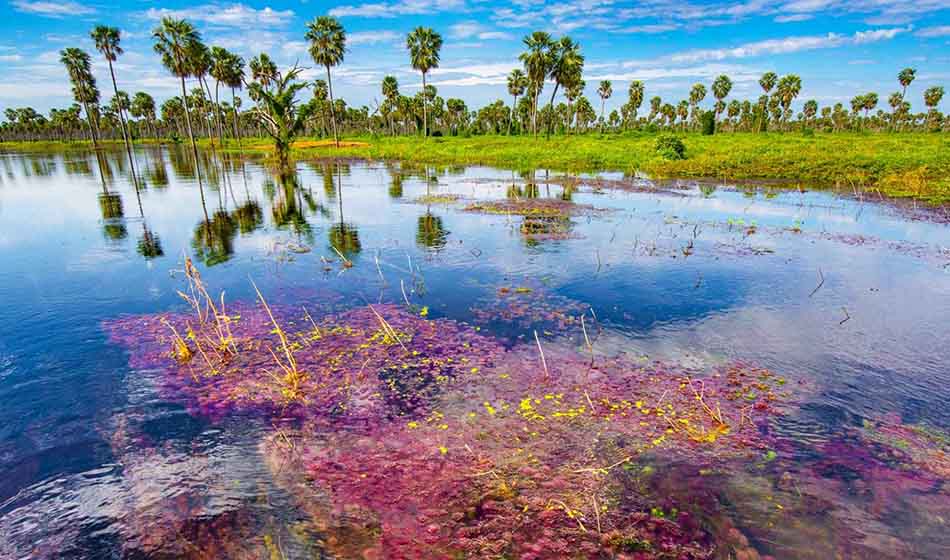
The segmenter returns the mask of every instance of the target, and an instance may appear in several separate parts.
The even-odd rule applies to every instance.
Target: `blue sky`
[[[598,80],[612,79],[615,93],[607,109],[621,105],[630,80],[644,80],[647,98],[656,95],[671,101],[682,99],[693,82],[709,83],[722,72],[736,82],[731,97],[755,99],[760,93],[756,81],[764,71],[800,74],[804,84],[799,102],[813,97],[822,105],[848,101],[854,94],[877,91],[884,106],[887,95],[899,89],[895,74],[905,65],[917,68],[918,78],[907,93],[916,110],[923,110],[922,91],[931,85],[944,85],[948,91],[940,109],[950,111],[950,0],[738,0],[710,1],[648,0],[640,2],[600,0],[393,0],[193,2],[99,2],[95,0],[1,0],[2,22],[0,37],[0,109],[28,105],[42,111],[71,103],[67,79],[58,59],[58,50],[71,46],[85,48],[94,56],[96,73],[106,98],[109,71],[88,38],[88,31],[99,22],[121,28],[126,52],[116,67],[121,89],[131,92],[145,90],[162,100],[176,93],[177,82],[165,72],[151,48],[150,31],[163,15],[187,18],[198,26],[207,43],[229,48],[248,58],[264,50],[285,66],[299,60],[313,78],[320,73],[309,58],[303,38],[306,21],[327,12],[340,18],[349,35],[349,53],[334,75],[334,90],[353,105],[374,105],[383,75],[395,74],[404,93],[413,93],[421,81],[409,66],[404,46],[404,35],[416,25],[432,26],[445,37],[441,67],[430,77],[443,97],[461,97],[473,108],[506,96],[505,75],[516,65],[522,36],[538,28],[579,40],[586,58],[587,95],[595,100]]]

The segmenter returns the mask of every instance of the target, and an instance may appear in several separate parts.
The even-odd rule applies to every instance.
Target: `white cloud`
[[[94,8],[86,6],[70,1],[59,2],[51,1],[44,1],[14,0],[10,3],[17,11],[49,17],[60,18],[70,16],[89,14],[95,12]]]
[[[18,54],[12,54],[10,55],[0,55],[0,62],[19,62],[24,58]]]
[[[402,15],[430,15],[445,11],[458,11],[465,8],[465,0],[403,0],[398,2],[381,2],[339,6],[330,10],[329,14],[336,17],[390,18]]]
[[[377,30],[373,31],[367,31],[350,33],[347,37],[347,45],[352,46],[369,45],[398,42],[405,39],[405,35],[392,31],[382,31]]]
[[[784,54],[817,49],[831,48],[849,44],[863,44],[892,39],[899,34],[911,31],[911,27],[860,31],[849,37],[837,33],[815,36],[797,36],[759,41],[729,48],[713,49],[698,49],[675,54],[670,57],[672,61],[682,63],[694,63],[706,61],[715,61],[733,58],[746,58],[767,55]]]
[[[677,24],[663,23],[655,24],[636,25],[618,29],[616,31],[625,33],[640,34],[657,34],[675,30],[681,27]]]
[[[924,38],[932,38],[950,36],[950,25],[943,25],[941,26],[934,26],[920,29],[915,34],[916,36]]]
[[[773,20],[777,23],[785,23],[805,21],[813,19],[814,16],[811,14],[796,14],[781,16],[776,16]]]
[[[505,32],[491,30],[477,21],[465,21],[450,26],[450,36],[457,39],[499,40],[509,40],[514,38],[514,36]]]
[[[145,15],[150,19],[156,20],[165,17],[181,18],[198,21],[211,25],[235,27],[270,26],[283,26],[289,23],[294,17],[294,12],[290,10],[277,10],[267,7],[259,10],[242,4],[219,5],[214,3],[184,9],[150,8]]]
[[[855,33],[853,38],[854,44],[861,44],[892,39],[899,34],[911,31],[913,27],[909,26],[904,28],[896,28],[873,30],[864,31]]]
[[[847,40],[839,34],[830,33],[822,36],[804,36],[765,40],[746,44],[737,47],[716,49],[698,49],[672,55],[671,59],[675,62],[686,63],[721,60],[732,58],[744,58],[770,54],[779,54],[839,46]]]

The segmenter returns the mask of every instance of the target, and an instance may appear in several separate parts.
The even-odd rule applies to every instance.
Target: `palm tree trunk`
[[[426,79],[426,72],[422,71],[422,80],[423,84],[422,93],[423,110],[424,116],[423,130],[423,134],[424,138],[428,137],[427,110],[427,102]]]
[[[120,106],[118,109],[120,124],[133,178],[137,191],[137,183],[135,167],[131,146],[131,139],[127,127],[123,109]],[[111,59],[107,58],[115,95],[118,96],[117,84]]]
[[[328,91],[330,102],[330,108],[335,144],[338,149],[339,147],[339,139],[336,120],[334,103],[330,70],[330,66],[328,64],[326,67]]]
[[[238,141],[240,146],[241,135],[239,131],[238,118],[238,110],[236,102],[236,95],[234,87],[231,87],[232,99],[232,117],[235,137]]]
[[[94,149],[98,150],[98,143],[93,124],[92,114],[90,113],[87,102],[83,101],[83,107],[86,114],[89,127],[90,138],[93,144]]]
[[[517,106],[517,95],[513,95],[513,102],[511,114],[509,120],[507,134],[505,135],[509,136],[511,135],[512,125],[516,114]]]
[[[180,80],[187,131],[192,145],[194,158],[196,175],[198,182],[201,202],[206,224],[210,223],[203,191],[199,161],[198,151],[191,123],[189,107],[184,76],[182,75]],[[179,67],[183,66],[181,63]]]
[[[219,145],[223,146],[223,133],[221,121],[220,105],[219,100],[219,88],[220,82],[216,79],[215,96],[214,100],[215,106],[215,113],[218,137],[219,139]]]
[[[555,87],[552,94],[549,104],[549,109],[551,113],[551,121],[547,128],[547,137],[550,137],[551,132],[551,128],[553,125],[553,105],[557,92],[559,88],[559,83],[555,81]]]

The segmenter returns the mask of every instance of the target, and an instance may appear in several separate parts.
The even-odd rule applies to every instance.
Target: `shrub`
[[[716,123],[715,120],[715,113],[712,111],[703,111],[700,115],[701,129],[703,135],[711,135],[715,134]]]
[[[814,137],[815,133],[814,129],[809,127],[805,127],[802,131],[802,135],[805,137]]]
[[[681,139],[675,136],[669,135],[662,135],[657,138],[655,145],[655,150],[656,154],[668,160],[681,160],[686,158],[685,152],[686,150],[685,145]]]

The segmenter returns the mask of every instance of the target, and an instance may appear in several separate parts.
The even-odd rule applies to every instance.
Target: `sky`
[[[326,13],[338,17],[348,33],[348,48],[343,65],[333,70],[334,92],[352,105],[377,106],[383,76],[396,75],[404,95],[416,92],[422,79],[409,65],[404,36],[417,25],[432,27],[444,37],[440,68],[433,70],[429,79],[443,98],[460,97],[473,109],[507,96],[505,77],[518,63],[524,35],[542,29],[556,36],[567,34],[580,43],[585,57],[586,94],[599,109],[596,91],[599,80],[612,80],[614,95],[607,103],[608,112],[624,103],[630,80],[643,80],[647,99],[656,95],[673,102],[686,97],[691,85],[700,81],[708,87],[718,74],[727,74],[736,83],[729,98],[756,99],[761,92],[756,80],[766,71],[798,74],[804,83],[798,103],[815,98],[821,106],[848,101],[857,93],[877,92],[885,109],[887,95],[900,89],[895,75],[906,66],[917,68],[917,78],[906,94],[916,110],[923,110],[922,93],[928,86],[943,85],[948,92],[939,108],[950,112],[950,0],[647,0],[638,2],[615,0],[302,0],[246,0],[242,2],[170,2],[74,0],[0,0],[0,73],[0,109],[27,106],[43,111],[72,104],[68,80],[57,53],[68,46],[89,50],[104,99],[111,97],[108,67],[91,42],[88,31],[98,23],[120,28],[125,52],[115,66],[120,89],[131,92],[146,90],[160,101],[178,93],[178,82],[164,70],[152,49],[151,31],[163,16],[188,19],[197,26],[207,44],[225,47],[247,58],[265,51],[284,68],[299,61],[309,79],[324,74],[309,57],[304,40],[306,22]]]

